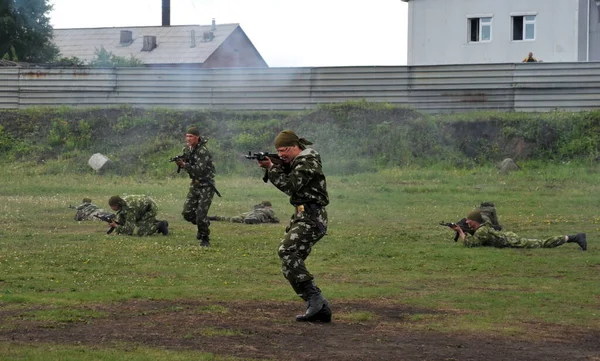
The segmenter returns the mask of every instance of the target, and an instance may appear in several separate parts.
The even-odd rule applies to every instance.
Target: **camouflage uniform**
[[[75,208],[76,212],[74,219],[77,221],[91,220],[102,221],[101,219],[95,216],[103,216],[108,217],[114,214],[107,211],[98,207],[98,206],[91,202],[84,202]]]
[[[208,213],[214,195],[216,191],[214,183],[215,169],[212,160],[212,155],[205,146],[207,139],[201,138],[197,146],[192,149],[188,146],[184,147],[183,152],[186,165],[183,168],[189,175],[192,180],[189,189],[184,205],[182,213],[185,220],[193,224],[197,225],[197,237],[199,240],[208,241],[210,236]]]
[[[313,276],[306,268],[305,261],[309,255],[313,246],[326,234],[328,218],[325,208],[329,203],[325,176],[322,171],[322,165],[320,156],[314,149],[306,148],[295,158],[288,169],[275,166],[268,171],[268,178],[278,189],[290,196],[290,203],[295,207],[295,211],[291,218],[285,234],[278,250],[278,254],[282,262],[282,272],[284,276],[298,293],[297,287],[299,283],[313,280]]]
[[[271,207],[267,207],[261,204],[259,204],[254,206],[254,208],[252,211],[246,212],[234,217],[214,216],[208,218],[216,221],[228,221],[236,223],[256,224],[261,223],[279,223],[279,219],[275,216],[275,212]]]
[[[467,234],[463,242],[464,246],[469,247],[490,246],[500,248],[508,247],[515,248],[552,248],[557,247],[566,243],[565,236],[561,236],[551,237],[543,240],[537,239],[531,239],[520,237],[516,234],[512,232],[500,231],[495,230],[490,222],[485,222],[482,226],[477,229],[473,235]]]
[[[116,234],[123,234],[132,235],[137,226],[137,236],[147,236],[157,233],[157,222],[156,217],[158,209],[157,204],[149,197],[145,195],[131,195],[123,197],[123,199],[126,203],[117,213],[117,221],[119,225],[116,229]]]

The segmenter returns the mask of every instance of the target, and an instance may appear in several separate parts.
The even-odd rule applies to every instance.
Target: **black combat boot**
[[[203,247],[210,247],[210,245],[209,236],[200,230],[200,227],[198,227],[198,231],[196,236],[197,240],[200,240],[200,246]]]
[[[157,232],[160,233],[165,236],[168,235],[169,232],[168,227],[169,226],[168,221],[164,220],[166,221],[159,221],[157,224]]]
[[[331,317],[332,313],[327,300],[322,296],[321,291],[318,287],[316,287],[312,281],[307,281],[298,284],[296,287],[293,287],[306,303],[306,310],[304,314],[296,316],[296,321],[303,322],[316,322],[318,321],[327,323],[331,321]]]
[[[587,245],[586,234],[584,233],[579,233],[576,235],[567,236],[568,238],[567,243],[577,243],[580,247],[582,251],[588,250],[587,249]]]
[[[202,234],[199,232],[198,232],[196,237],[199,241],[200,239],[200,246],[203,247],[210,247],[210,245],[209,236]]]

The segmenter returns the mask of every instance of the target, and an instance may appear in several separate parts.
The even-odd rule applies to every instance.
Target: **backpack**
[[[490,202],[482,202],[479,207],[475,208],[480,211],[482,217],[485,222],[489,222],[495,230],[500,231],[504,228],[499,224],[499,223],[497,214],[494,203]]]

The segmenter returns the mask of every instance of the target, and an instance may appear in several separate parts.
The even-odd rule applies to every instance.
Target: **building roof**
[[[53,29],[53,41],[58,47],[62,57],[76,57],[88,63],[94,57],[96,50],[103,47],[114,55],[128,58],[132,56],[146,64],[195,64],[202,63],[238,28],[240,24],[217,24],[214,29],[212,25],[149,26],[139,27],[86,28],[58,29]],[[142,51],[145,36],[156,36],[156,46],[152,51]],[[131,31],[132,42],[125,44],[121,44],[121,31]],[[205,39],[205,32],[208,36],[212,30],[214,37],[210,40]]]

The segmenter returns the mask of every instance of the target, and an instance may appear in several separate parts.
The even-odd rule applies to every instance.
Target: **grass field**
[[[327,236],[315,246],[307,264],[334,308],[334,325],[372,324],[398,332],[419,332],[487,338],[540,341],[564,332],[600,334],[600,257],[598,197],[600,169],[567,164],[539,166],[525,164],[519,172],[502,175],[492,168],[466,170],[418,169],[390,169],[379,173],[328,178],[330,227]],[[115,306],[149,301],[171,304],[152,312],[173,312],[189,302],[202,302],[203,310],[216,317],[238,302],[280,305],[289,316],[265,321],[294,328],[293,316],[303,308],[281,275],[276,250],[285,224],[251,225],[212,222],[212,248],[199,248],[193,226],[183,221],[180,214],[188,183],[185,178],[151,179],[88,175],[40,175],[33,169],[19,165],[5,166],[0,177],[0,208],[3,222],[0,231],[0,359],[5,360],[184,360],[273,359],[260,353],[214,352],[201,348],[158,347],[159,343],[98,342],[92,349],[83,344],[50,336],[74,325],[92,324],[110,318]],[[466,248],[452,241],[453,232],[437,224],[441,221],[457,221],[482,201],[494,201],[504,228],[532,238],[586,232],[590,249],[583,253],[572,243],[553,249],[514,249]],[[78,205],[84,196],[105,207],[108,197],[117,194],[149,194],[160,206],[159,218],[169,220],[171,235],[142,238],[106,235],[104,222],[75,222],[69,205]],[[258,168],[255,178],[219,177],[216,183],[223,197],[214,199],[210,214],[235,215],[264,199],[270,199],[278,216],[285,222],[292,210],[285,195],[262,181]],[[413,309],[395,323],[382,322],[374,311],[341,306],[372,302],[389,307]],[[202,337],[230,339],[242,337],[238,331],[204,327]],[[42,328],[49,336],[38,340],[13,337]],[[195,337],[188,332],[180,338]]]

